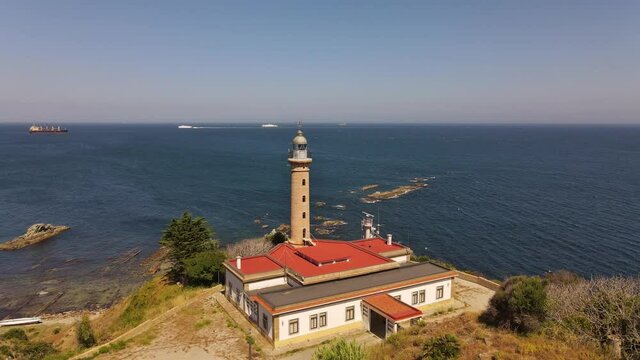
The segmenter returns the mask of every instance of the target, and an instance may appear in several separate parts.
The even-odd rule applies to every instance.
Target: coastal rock
[[[39,243],[70,229],[68,226],[58,226],[49,224],[39,223],[33,225],[28,228],[25,234],[3,243],[0,243],[0,250],[15,250]]]
[[[428,186],[428,184],[424,183],[415,183],[410,185],[403,185],[388,191],[377,191],[362,198],[361,200],[366,203],[376,203],[383,200],[394,199]]]
[[[348,224],[344,221],[340,220],[326,220],[319,226],[324,227],[331,227],[342,226]]]
[[[361,191],[365,191],[379,187],[379,185],[377,184],[370,184],[368,185],[363,186],[359,189],[361,189]]]

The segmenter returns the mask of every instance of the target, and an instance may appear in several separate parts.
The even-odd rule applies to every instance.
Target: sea
[[[432,256],[498,280],[516,274],[539,274],[564,268],[585,276],[638,275],[640,271],[640,126],[488,125],[303,125],[313,160],[311,167],[311,217],[338,219],[347,222],[322,238],[351,240],[361,237],[360,221],[364,212],[375,215],[382,234],[392,233],[394,239],[413,248],[415,254]],[[261,129],[260,125],[203,125],[194,129],[178,129],[177,125],[68,125],[70,132],[62,135],[28,134],[26,125],[0,125],[0,242],[22,234],[31,225],[39,222],[71,226],[71,230],[45,242],[19,250],[0,252],[0,318],[38,313],[107,306],[123,296],[147,277],[139,264],[159,248],[158,242],[169,221],[187,211],[207,219],[222,244],[264,235],[280,224],[289,222],[289,168],[286,155],[295,131],[295,125]],[[369,204],[361,199],[369,193],[411,184],[414,178],[426,178],[428,186],[394,199]],[[364,185],[379,185],[374,189],[362,191]]]

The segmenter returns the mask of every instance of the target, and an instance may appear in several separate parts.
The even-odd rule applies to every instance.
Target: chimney
[[[392,234],[387,234],[387,239],[386,244],[388,245],[392,245]]]
[[[241,256],[236,256],[236,266],[240,271],[241,267]]]

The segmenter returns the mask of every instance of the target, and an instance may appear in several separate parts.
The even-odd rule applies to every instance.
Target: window
[[[267,323],[267,318],[266,314],[263,314],[262,319],[262,327],[266,330],[268,326]]]
[[[444,294],[444,286],[438,286],[436,289],[436,299],[439,299],[443,298]]]
[[[319,326],[322,327],[326,326],[327,324],[327,313],[325,312],[319,314]]]
[[[355,317],[355,308],[354,306],[350,306],[346,308],[346,314],[345,320],[348,321],[353,320]]]
[[[302,179],[302,186],[305,186],[306,184],[306,179]]]
[[[401,295],[396,295],[398,296],[394,296],[394,298],[400,301],[401,301]]]
[[[306,228],[303,228],[303,230],[302,237],[305,238],[306,236]]]
[[[306,212],[303,212],[302,214],[302,218],[305,219],[306,219]]]
[[[298,319],[292,319],[294,320],[289,320],[289,335],[296,334],[299,332]]]
[[[419,302],[422,303],[426,302],[426,299],[425,290],[421,290],[419,293]]]
[[[310,316],[310,330],[312,330],[318,328],[318,318],[317,314],[315,314]]]
[[[412,292],[412,305],[414,305],[418,303],[418,292],[416,291],[414,292]]]
[[[302,202],[306,202],[306,195],[303,195],[302,198]]]

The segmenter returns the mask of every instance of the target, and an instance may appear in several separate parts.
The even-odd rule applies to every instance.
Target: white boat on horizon
[[[178,128],[181,129],[190,129],[194,128],[193,126],[189,125],[179,125]]]
[[[270,123],[266,123],[268,124],[262,124],[262,127],[265,128],[277,128],[278,126],[278,125]]]

